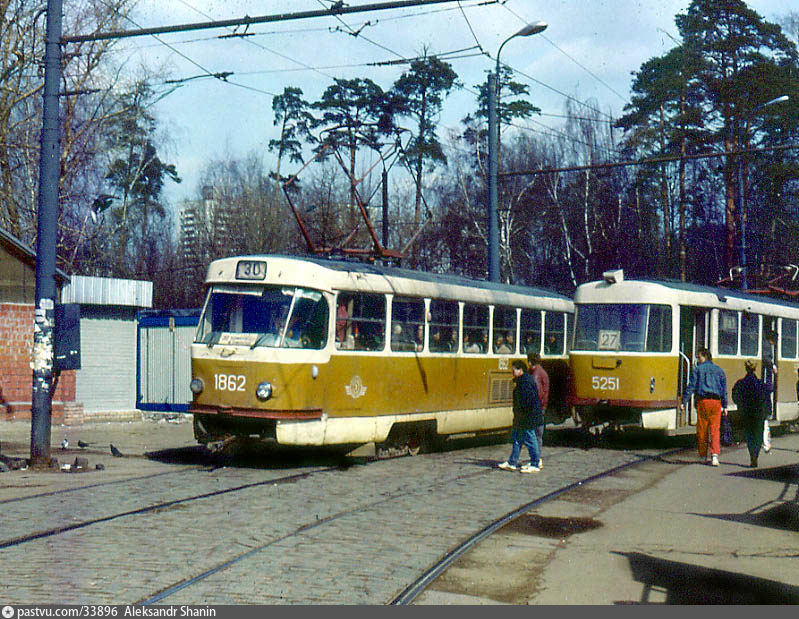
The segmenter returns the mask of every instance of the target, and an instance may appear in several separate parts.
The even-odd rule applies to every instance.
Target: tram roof
[[[651,283],[658,283],[668,287],[683,291],[696,293],[713,294],[717,296],[722,301],[726,298],[731,298],[761,303],[765,303],[783,306],[795,309],[799,307],[796,303],[783,299],[766,295],[748,293],[744,291],[691,283],[668,279],[660,280],[645,280],[639,280]]]
[[[795,310],[799,308],[799,304],[788,300],[770,296],[750,293],[743,291],[686,282],[670,279],[626,279],[621,283],[626,285],[643,284],[658,285],[678,291],[687,293],[713,295],[722,303],[729,299],[735,299],[740,301],[781,306]],[[589,286],[607,285],[609,287],[616,286],[621,284],[606,284],[601,280],[588,282]]]
[[[369,263],[322,258],[311,256],[295,256],[272,254],[240,256],[220,259],[224,260],[249,259],[274,260],[284,260],[296,262],[308,262],[324,268],[344,273],[355,273],[413,280],[427,283],[460,286],[491,291],[535,296],[549,298],[570,304],[574,301],[570,297],[544,288],[500,283],[476,279],[458,275],[433,273],[389,266],[376,265]]]

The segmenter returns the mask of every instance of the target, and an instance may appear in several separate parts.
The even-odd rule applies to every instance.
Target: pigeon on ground
[[[67,449],[69,445],[69,442],[67,437],[65,436],[61,443],[61,448],[63,449]]]
[[[123,457],[123,454],[112,444],[110,444],[110,448],[111,452],[114,457]]]
[[[78,446],[81,448],[85,448],[89,446],[89,444],[81,440],[78,440]]]

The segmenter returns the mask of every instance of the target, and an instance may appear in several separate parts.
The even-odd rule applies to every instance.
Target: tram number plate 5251
[[[219,391],[245,391],[246,376],[242,375],[214,374],[215,389]]]
[[[611,376],[592,376],[592,388],[596,390],[619,390],[619,377]]]

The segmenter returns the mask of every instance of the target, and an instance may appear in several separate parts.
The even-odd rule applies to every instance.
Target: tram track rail
[[[132,571],[123,579],[112,556],[93,554],[99,561],[82,565],[77,556],[63,564],[65,569],[80,570],[87,585],[71,592],[69,599],[77,603],[92,595],[98,579],[109,593],[121,586],[127,592],[122,599],[130,604],[191,604],[203,600],[236,600],[240,603],[372,603],[409,604],[445,567],[441,559],[456,558],[517,515],[576,486],[670,452],[659,449],[654,457],[631,449],[605,451],[565,444],[552,447],[544,475],[516,477],[496,470],[497,456],[505,453],[505,444],[439,452],[416,458],[399,458],[393,462],[362,460],[354,467],[307,465],[276,477],[258,478],[264,471],[230,467],[214,470],[211,477],[190,477],[203,467],[114,481],[112,493],[103,500],[78,508],[97,492],[88,486],[66,489],[74,493],[82,489],[93,494],[69,496],[67,508],[59,510],[52,495],[63,496],[62,492],[41,493],[42,503],[20,504],[19,514],[45,513],[46,517],[27,520],[28,532],[0,540],[0,550],[13,553],[5,559],[31,561],[31,568],[46,560],[55,546],[67,553],[101,552],[106,540],[132,538],[116,551],[124,553]],[[317,575],[344,568],[349,560],[353,569],[345,585],[334,583],[320,593]],[[509,489],[520,484],[538,498],[517,508]],[[175,531],[166,546],[149,531]],[[38,590],[20,579],[22,599]],[[30,532],[30,524],[49,522],[50,526]],[[260,583],[242,590],[239,583],[254,582]],[[107,512],[92,515],[97,506]],[[247,513],[264,514],[252,520]],[[321,558],[314,550],[325,547]]]
[[[683,447],[653,456],[643,456],[640,460],[626,463],[579,480],[522,505],[516,509],[502,516],[465,540],[455,548],[449,552],[391,601],[387,605],[400,606],[409,605],[431,585],[443,572],[468,551],[480,542],[498,530],[535,507],[552,500],[578,487],[612,475],[620,471],[639,465],[644,462],[659,459],[685,451]]]
[[[644,461],[661,457],[667,454],[661,454],[657,456],[642,457],[638,460],[615,467],[572,483],[522,506],[503,516],[466,540],[451,553],[427,571],[398,596],[389,602],[389,605],[406,605],[413,601],[442,572],[453,562],[475,544],[518,516],[539,504],[552,499],[580,485],[607,476]],[[166,587],[152,596],[139,600],[135,604],[148,605],[163,602],[167,598],[252,557],[283,541],[326,525],[352,514],[414,494],[415,490],[392,494],[377,501],[348,510],[342,511],[314,522],[303,524],[287,534],[280,536],[210,568],[197,575]],[[440,484],[443,485],[456,484],[478,476],[490,475],[496,472],[492,467],[457,476]],[[564,459],[572,450],[568,450],[559,456]]]
[[[315,474],[337,470],[341,467],[333,466],[280,477],[267,479],[213,491],[161,502],[129,510],[114,513],[61,526],[55,527],[8,539],[0,540],[0,550],[30,542],[122,518],[154,512],[194,501],[207,499],[264,486],[271,486],[284,483],[291,483]],[[40,498],[65,493],[85,490],[107,485],[151,479],[162,475],[183,473],[200,470],[205,467],[194,467],[188,471],[184,470],[179,472],[165,472],[123,480],[54,491],[28,497],[20,497],[16,499],[10,499],[4,502],[19,501],[34,498]]]

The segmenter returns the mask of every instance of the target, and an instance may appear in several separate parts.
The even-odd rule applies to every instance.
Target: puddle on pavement
[[[563,539],[572,535],[592,530],[603,526],[600,521],[590,518],[547,517],[536,514],[525,514],[504,526],[500,531],[507,532],[515,532],[524,534],[556,539]]]

